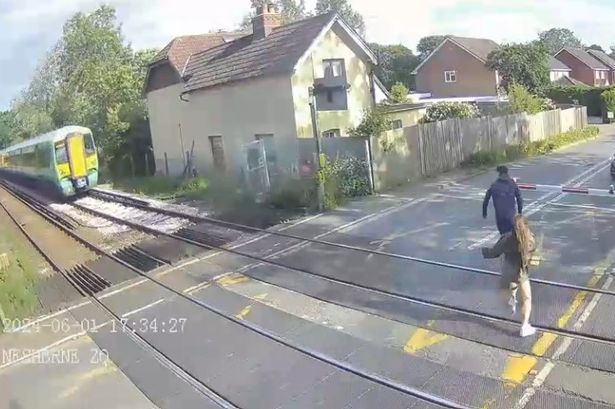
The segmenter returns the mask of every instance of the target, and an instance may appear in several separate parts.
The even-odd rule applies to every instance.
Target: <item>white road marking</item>
[[[536,392],[536,390],[542,386],[555,366],[554,362],[568,350],[572,342],[573,338],[569,337],[565,337],[551,358],[536,376],[533,381],[531,386],[527,388],[515,406],[515,409],[523,409]],[[602,295],[599,293],[595,293],[591,300],[579,318],[572,327],[574,331],[579,331],[587,320],[597,305]],[[609,275],[601,288],[606,291],[611,285],[613,281],[613,276]],[[615,271],[614,269],[611,273],[612,275]]]
[[[568,193],[561,193],[549,200],[545,200],[554,193],[551,192],[543,195],[527,206],[523,213],[526,217],[530,216],[540,211],[545,207],[566,196]],[[568,185],[573,183],[577,185],[586,181],[592,178],[597,174],[606,168],[609,165],[608,160],[599,163],[588,170],[576,176],[568,181],[564,182],[564,185]],[[486,243],[491,242],[500,236],[499,232],[495,231],[488,235],[468,247],[468,250],[475,250]]]
[[[165,301],[167,299],[163,298],[162,298],[158,300],[146,305],[131,311],[122,314],[122,318],[125,318],[140,312],[144,311],[161,303]]]

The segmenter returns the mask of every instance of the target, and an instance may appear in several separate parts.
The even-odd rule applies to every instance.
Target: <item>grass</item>
[[[35,253],[33,249],[27,247],[23,237],[16,237],[11,228],[0,228],[0,254],[5,254],[5,261],[9,260],[8,265],[1,263],[0,272],[0,305],[2,317],[8,319],[23,318],[31,316],[40,302],[36,293],[36,284],[38,277],[35,261],[40,259],[39,255]]]
[[[592,138],[598,135],[599,129],[593,125],[580,130],[575,130],[556,135],[544,140],[516,145],[512,145],[501,151],[484,151],[478,152],[470,156],[470,158],[461,164],[465,167],[481,167],[490,166],[534,156],[544,155],[571,144]]]
[[[180,197],[197,198],[205,196],[209,189],[209,181],[203,177],[199,177],[187,179],[175,178],[163,176],[152,176],[150,177],[138,177],[118,180],[113,182],[113,187],[126,192],[150,196],[158,198],[176,198]]]

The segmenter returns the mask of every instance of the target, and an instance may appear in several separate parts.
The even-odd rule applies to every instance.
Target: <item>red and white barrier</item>
[[[612,184],[608,189],[601,189],[581,187],[535,184],[521,183],[517,182],[517,186],[522,190],[538,191],[545,192],[564,193],[581,194],[593,196],[611,196],[615,197],[615,188]]]

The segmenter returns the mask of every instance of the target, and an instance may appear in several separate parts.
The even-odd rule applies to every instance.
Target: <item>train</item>
[[[64,198],[69,198],[83,193],[97,185],[99,173],[99,167],[97,150],[91,130],[85,127],[77,126],[67,126],[16,144],[0,151],[0,170],[49,184]]]

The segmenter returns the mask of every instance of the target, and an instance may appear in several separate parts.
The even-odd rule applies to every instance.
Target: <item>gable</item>
[[[178,73],[168,60],[165,61],[150,67],[146,78],[145,91],[146,94],[150,92],[180,83],[182,81]]]
[[[480,62],[484,65],[490,52],[496,49],[498,45],[491,40],[460,37],[448,37],[443,41],[429,54],[415,69],[411,74],[416,75],[430,59],[439,54],[443,48],[454,46],[460,49],[469,56]]]
[[[420,75],[420,71],[429,70],[447,71],[450,70],[458,70],[462,67],[485,68],[483,69],[488,70],[484,62],[459,45],[452,41],[445,40],[432,54],[422,62],[420,66],[416,68],[413,74]]]

